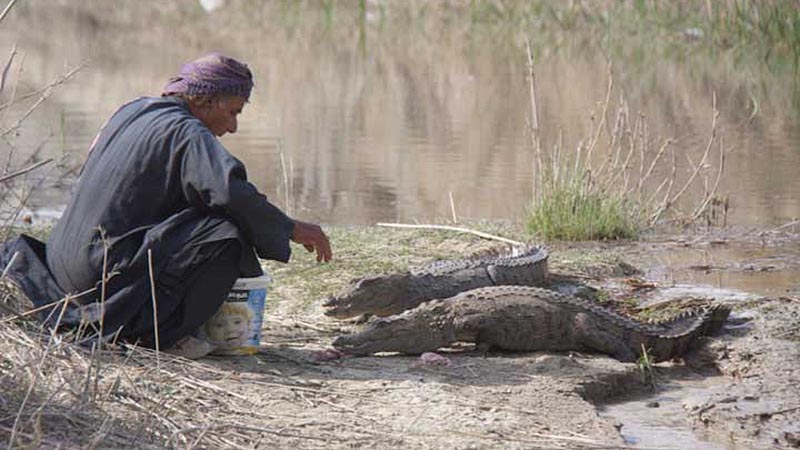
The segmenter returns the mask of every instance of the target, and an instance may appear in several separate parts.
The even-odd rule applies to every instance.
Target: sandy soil
[[[267,318],[265,344],[259,355],[235,359],[209,358],[202,363],[233,372],[224,388],[248,403],[247,410],[263,411],[265,416],[242,417],[242,421],[256,428],[266,423],[282,432],[265,438],[262,444],[311,448],[397,447],[411,448],[628,448],[618,429],[625,425],[598,413],[598,405],[632,393],[645,397],[655,395],[642,381],[639,367],[594,354],[481,354],[470,346],[439,354],[446,359],[427,362],[417,357],[392,355],[324,361],[324,350],[335,335],[352,330],[356,325],[325,319],[317,309],[301,317],[275,311]],[[720,335],[709,339],[705,349],[687,356],[684,361],[657,365],[657,391],[674,380],[714,376],[715,384],[700,395],[680,399],[685,413],[685,424],[709,440],[728,448],[787,448],[800,446],[800,390],[797,383],[800,332],[797,325],[800,303],[796,298],[769,299],[762,296],[749,296],[750,302],[739,307],[729,327]],[[589,268],[583,272],[586,280],[613,290],[641,289],[641,283],[630,283],[631,267],[622,263],[616,267]],[[638,261],[653,249],[639,244],[614,247],[614,251]],[[259,382],[265,372],[282,378],[280,385]],[[648,296],[658,296],[658,289],[650,289]],[[678,448],[666,442],[658,448]],[[249,442],[248,446],[261,447],[258,442]]]

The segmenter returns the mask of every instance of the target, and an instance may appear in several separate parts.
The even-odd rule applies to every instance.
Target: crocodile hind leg
[[[638,356],[625,341],[624,339],[609,332],[598,326],[593,317],[585,313],[580,313],[575,316],[575,338],[578,344],[588,349],[593,350],[610,355],[616,359],[623,362],[635,362]]]

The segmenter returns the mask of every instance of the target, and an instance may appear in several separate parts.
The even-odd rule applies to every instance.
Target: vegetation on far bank
[[[637,52],[643,58],[648,50],[660,49],[659,54],[669,54],[688,44],[702,46],[710,54],[715,56],[730,51],[736,58],[747,57],[761,60],[775,68],[788,65],[796,67],[800,58],[800,9],[794,0],[728,0],[724,1],[686,0],[675,1],[643,0],[610,1],[602,0],[553,2],[549,1],[520,2],[516,1],[475,0],[469,3],[473,23],[488,26],[505,26],[513,24],[547,32],[578,32],[601,37],[608,51],[619,53]]]
[[[403,30],[415,35],[427,36],[445,24],[447,28],[459,30],[464,42],[491,39],[519,48],[521,34],[531,39],[536,53],[562,51],[604,52],[611,59],[641,60],[644,64],[654,58],[685,57],[692,53],[702,53],[702,57],[715,59],[728,55],[734,60],[764,63],[772,70],[796,70],[800,61],[800,6],[793,0],[680,0],[672,1],[650,0],[570,0],[560,1],[538,0],[465,0],[445,1],[412,0],[401,2],[370,1],[348,2],[324,1],[281,2],[276,8],[289,32],[295,32],[302,22],[314,17],[323,33],[332,33],[343,25],[362,34],[387,33]],[[240,13],[251,21],[258,19],[264,8],[261,3],[244,1]]]
[[[722,222],[727,211],[727,199],[718,195],[718,188],[723,177],[727,150],[719,136],[716,94],[712,95],[712,119],[705,150],[695,162],[687,152],[676,149],[674,139],[666,138],[660,141],[650,136],[648,122],[643,113],[633,114],[622,93],[615,108],[611,101],[614,90],[612,71],[609,66],[607,93],[597,112],[592,112],[587,131],[575,150],[565,148],[560,133],[557,142],[543,142],[539,125],[533,58],[528,45],[529,92],[531,107],[528,129],[534,159],[532,204],[527,218],[527,228],[532,235],[547,240],[600,240],[633,238],[668,219],[688,223],[704,220],[710,225],[722,214]],[[683,199],[685,192],[695,190],[694,200],[688,203]],[[677,161],[688,158],[689,166],[680,171]]]

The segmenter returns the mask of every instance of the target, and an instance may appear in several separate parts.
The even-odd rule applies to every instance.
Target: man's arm
[[[318,261],[325,262],[331,260],[332,254],[328,238],[318,225],[295,220],[290,218],[274,205],[248,181],[245,168],[238,160],[228,153],[214,137],[207,133],[200,133],[192,139],[193,145],[188,148],[184,156],[182,174],[184,192],[189,202],[203,208],[224,210],[252,241],[260,257],[287,262],[290,254],[288,240],[302,244],[310,252],[316,251]]]

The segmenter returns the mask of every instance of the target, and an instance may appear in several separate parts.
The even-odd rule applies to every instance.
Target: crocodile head
[[[328,297],[324,304],[325,310],[325,315],[339,319],[345,319],[355,317],[367,313],[379,316],[387,316],[393,314],[394,310],[392,306],[403,299],[407,290],[405,281],[406,275],[400,274],[392,274],[367,277],[359,280],[338,294]]]
[[[404,313],[396,316],[375,319],[370,322],[366,329],[357,333],[337,337],[333,343],[334,348],[346,354],[360,356],[383,352],[398,352],[410,354],[418,354],[428,351],[433,351],[441,346],[441,340],[436,336],[437,330],[432,328],[429,323],[411,314]]]

